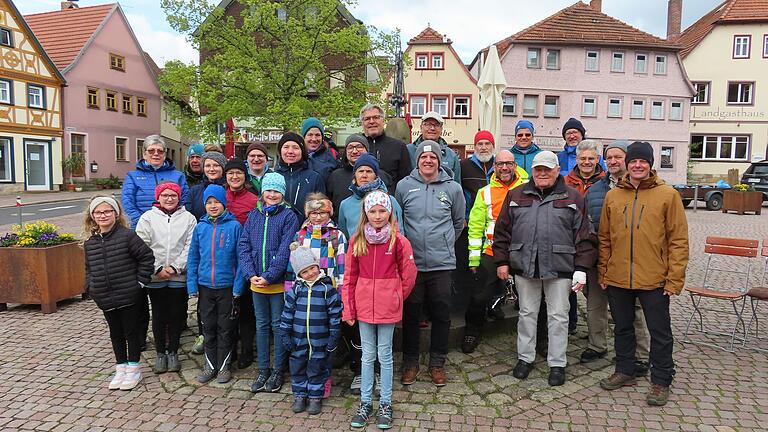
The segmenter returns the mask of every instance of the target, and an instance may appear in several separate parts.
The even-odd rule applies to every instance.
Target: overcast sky
[[[561,9],[573,4],[574,0],[420,0],[359,0],[351,9],[352,13],[366,24],[385,30],[401,29],[404,44],[428,25],[452,39],[454,48],[466,63],[471,62],[477,51],[545,18]],[[177,34],[168,26],[158,0],[125,0],[120,3],[145,51],[149,52],[161,67],[168,59],[179,59],[186,62],[197,62],[197,54],[181,35]],[[603,12],[642,30],[665,38],[667,0],[603,0]],[[723,0],[683,0],[683,30]],[[23,14],[59,10],[60,0],[13,0]],[[80,5],[85,6],[109,3],[103,0],[81,0]]]

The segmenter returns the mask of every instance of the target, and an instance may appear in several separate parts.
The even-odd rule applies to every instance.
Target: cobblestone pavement
[[[424,363],[417,383],[406,388],[396,382],[394,386],[395,430],[505,431],[510,430],[636,430],[731,431],[766,430],[768,416],[768,364],[766,354],[744,349],[732,354],[706,347],[679,343],[691,307],[687,296],[673,298],[672,312],[677,373],[668,405],[658,409],[644,404],[649,381],[642,379],[637,386],[606,393],[597,386],[598,381],[612,372],[612,351],[606,358],[587,365],[578,364],[578,354],[586,347],[584,319],[569,344],[568,382],[562,387],[548,387],[546,362],[538,357],[535,370],[525,382],[512,378],[511,371],[516,359],[514,334],[500,334],[485,338],[476,352],[468,356],[453,350],[448,360],[449,385],[438,389],[430,383]],[[188,354],[193,335],[185,333],[183,344],[183,368],[180,374],[153,375],[148,365],[153,361],[151,349],[145,353],[142,384],[132,392],[107,391],[113,358],[103,317],[91,301],[74,300],[61,303],[58,314],[44,315],[34,306],[15,306],[0,314],[0,430],[43,430],[66,431],[105,430],[247,430],[270,431],[307,430],[345,430],[358,400],[347,391],[351,376],[346,367],[335,371],[332,395],[320,416],[295,415],[290,412],[291,395],[288,384],[277,394],[252,394],[247,390],[255,375],[253,368],[235,372],[231,384],[199,386],[192,381],[200,366],[200,357]],[[735,216],[713,212],[688,210],[692,250],[688,276],[689,284],[701,284],[704,266],[703,241],[707,234],[768,239],[768,216]],[[720,313],[716,324],[722,329],[733,323]],[[399,355],[396,355],[396,381],[399,376]],[[755,261],[752,268],[756,270],[763,263]]]

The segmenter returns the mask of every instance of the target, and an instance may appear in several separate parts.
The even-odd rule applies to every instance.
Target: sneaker
[[[116,390],[120,389],[121,385],[126,376],[126,370],[127,364],[118,364],[115,368],[116,372],[109,384],[108,389],[111,390]]]
[[[158,352],[156,356],[156,359],[153,371],[156,374],[160,374],[168,372],[168,358],[166,354]]]
[[[402,372],[401,379],[401,384],[406,385],[410,385],[416,382],[417,376],[419,371],[418,366],[412,366],[410,367],[405,367]]]
[[[444,367],[430,367],[429,371],[433,384],[438,387],[446,386],[447,380],[446,373]]]
[[[172,352],[167,354],[167,370],[170,372],[179,372],[181,368],[181,366],[178,358],[178,354],[176,352]]]
[[[362,428],[366,427],[369,419],[373,413],[373,407],[371,403],[361,402],[356,414],[352,417],[351,422],[351,427],[356,428]]]
[[[322,398],[309,398],[309,401],[307,407],[307,413],[310,415],[315,415],[319,414],[322,410]]]
[[[264,392],[266,389],[266,384],[270,374],[270,370],[259,370],[259,374],[254,382],[251,386],[250,390],[254,393]]]
[[[656,384],[651,384],[651,386],[646,397],[646,401],[648,405],[655,406],[663,406],[667,403],[669,396],[670,389],[669,386],[664,386]]]
[[[520,359],[513,370],[513,376],[518,379],[523,380],[521,379],[526,379],[533,368],[533,363],[528,363]]]
[[[354,395],[360,395],[361,391],[361,375],[355,375],[350,385],[350,393]]]
[[[601,388],[605,390],[615,390],[625,386],[632,386],[636,384],[636,378],[629,375],[617,372],[616,372],[609,377],[604,379],[599,382]]]
[[[327,399],[330,397],[332,384],[332,378],[330,377],[326,380],[324,388],[323,399]]]
[[[275,369],[270,376],[267,381],[265,385],[265,391],[274,393],[279,392],[282,387],[283,383],[283,373],[281,370]]]
[[[604,357],[608,353],[605,351],[599,352],[590,348],[588,348],[582,352],[580,356],[580,363],[589,363]]]
[[[388,403],[380,403],[379,409],[377,417],[377,427],[380,429],[389,429],[392,427],[393,419],[393,412],[392,405]]]
[[[199,335],[196,339],[191,350],[192,353],[198,355],[203,354],[204,350],[204,337],[203,335]]]
[[[565,367],[551,367],[548,379],[548,384],[551,386],[560,386],[564,384],[566,379],[565,372]]]
[[[120,390],[131,390],[135,388],[141,380],[142,376],[139,363],[134,365],[128,364],[130,365],[126,365],[125,373],[125,377],[122,382],[120,386]]]
[[[216,376],[216,370],[211,367],[207,364],[206,364],[201,374],[197,376],[196,380],[201,384],[205,384],[213,380]]]
[[[231,379],[231,372],[229,368],[225,368],[218,372],[217,377],[217,383],[220,384],[224,384],[228,383]]]
[[[479,338],[475,336],[471,335],[465,335],[462,342],[461,347],[462,353],[468,354],[474,352],[477,347],[479,343]]]
[[[638,377],[645,377],[648,373],[650,366],[648,361],[645,361],[639,360],[635,362],[636,369],[635,372],[635,376]]]
[[[307,404],[307,397],[303,396],[296,396],[293,404],[292,405],[292,411],[295,413],[300,413],[306,410]]]

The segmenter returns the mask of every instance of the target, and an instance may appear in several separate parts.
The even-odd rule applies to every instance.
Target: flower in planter
[[[734,186],[733,186],[732,190],[738,192],[747,192],[752,190],[752,186],[748,184],[740,183]]]
[[[12,225],[13,232],[0,237],[0,247],[45,247],[58,245],[75,241],[74,235],[67,233],[58,233],[58,227],[43,220],[26,224],[23,227],[19,225]]]

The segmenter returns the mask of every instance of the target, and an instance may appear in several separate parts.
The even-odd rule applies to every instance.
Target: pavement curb
[[[84,195],[77,197],[67,198],[63,198],[54,199],[53,197],[44,199],[41,201],[39,201],[24,203],[22,199],[22,207],[26,206],[64,202],[78,201],[80,200],[89,199],[95,195]],[[14,208],[16,207],[15,203],[8,205],[0,205],[0,209],[9,208]],[[121,195],[121,193],[115,193],[114,195],[119,198]]]

